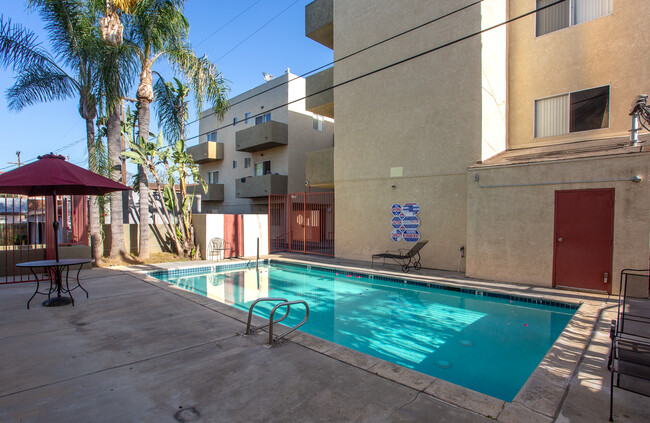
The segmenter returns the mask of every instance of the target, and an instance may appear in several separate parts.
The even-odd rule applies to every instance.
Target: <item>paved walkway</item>
[[[524,407],[531,402],[543,403],[548,394],[539,389],[539,398],[515,404],[502,404],[491,414],[484,412],[496,403],[478,404],[482,399],[443,381],[435,381],[339,347],[333,347],[303,334],[297,334],[277,348],[264,348],[265,334],[243,337],[239,335],[244,329],[242,312],[128,270],[96,269],[82,272],[82,284],[91,293],[88,300],[80,290],[75,291],[75,307],[42,308],[35,298],[29,311],[24,305],[34,289],[34,284],[0,285],[0,362],[0,422],[274,422],[278,421],[325,422],[452,422],[527,421],[595,422],[608,420],[609,378],[605,366],[608,345],[607,332],[612,310],[605,308],[586,354],[578,353],[579,370],[570,376],[553,416],[535,413]],[[650,399],[616,390],[616,422],[645,422],[650,412]],[[460,275],[446,274],[438,277],[452,279]],[[602,303],[604,299],[590,297],[589,301]]]

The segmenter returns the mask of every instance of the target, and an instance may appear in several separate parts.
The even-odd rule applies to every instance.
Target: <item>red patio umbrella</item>
[[[57,235],[59,224],[57,220],[56,195],[102,195],[116,191],[130,190],[131,188],[73,164],[67,162],[63,156],[51,154],[39,156],[37,161],[0,175],[0,193],[17,194],[32,196],[41,196],[52,195],[54,207],[55,254],[56,261],[59,261],[58,252]]]

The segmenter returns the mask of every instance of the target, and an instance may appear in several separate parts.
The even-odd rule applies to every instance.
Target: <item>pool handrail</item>
[[[307,322],[310,312],[309,306],[306,301],[302,300],[296,300],[292,301],[286,301],[282,303],[276,305],[272,310],[269,319],[269,341],[267,345],[269,347],[273,346],[274,342],[282,338],[296,330]],[[304,304],[306,311],[304,319],[301,322],[282,334],[274,338],[273,335],[273,323],[276,323],[284,319],[289,314],[290,306],[296,304]],[[273,316],[277,309],[285,306],[287,307],[287,312],[283,318],[277,321],[273,322]]]
[[[289,314],[291,308],[287,307],[287,311],[283,317],[274,322],[269,321],[269,323],[261,326],[255,327],[251,327],[251,323],[253,310],[256,304],[260,302],[271,301],[281,301],[286,304],[289,301],[285,298],[271,297],[264,297],[254,300],[249,309],[246,331],[245,332],[246,335],[253,333],[256,330],[264,328],[271,325],[271,323],[277,323],[285,319]]]

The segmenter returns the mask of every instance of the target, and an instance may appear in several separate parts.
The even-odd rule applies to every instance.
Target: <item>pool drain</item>
[[[444,360],[439,360],[435,362],[435,364],[436,366],[443,369],[448,369],[452,367],[452,363],[448,361]]]
[[[462,346],[466,347],[470,347],[473,346],[473,342],[469,340],[459,340],[458,343]]]
[[[200,417],[200,413],[193,407],[188,408],[183,408],[178,411],[173,415],[178,422],[183,423],[192,422],[197,421]]]

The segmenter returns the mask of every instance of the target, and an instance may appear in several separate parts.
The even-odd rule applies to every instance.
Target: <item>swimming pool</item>
[[[506,401],[511,401],[543,358],[576,311],[577,304],[552,302],[414,281],[353,273],[319,267],[274,262],[260,266],[259,272],[254,269],[231,269],[214,272],[209,268],[169,272],[154,272],[149,275],[246,311],[254,300],[261,297],[282,297],[292,300],[301,299],[307,301],[311,310],[309,320],[300,330],[347,347]],[[304,316],[303,308],[297,307],[283,323],[290,326],[301,321]],[[268,317],[273,304],[259,303],[255,309],[262,317]]]

